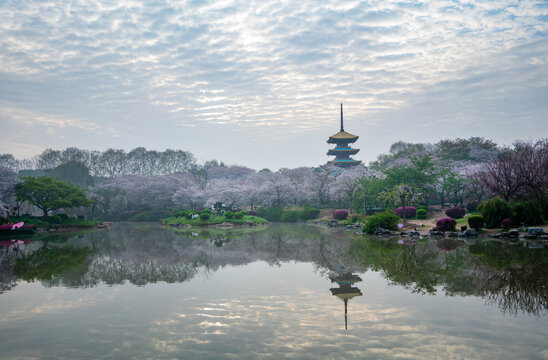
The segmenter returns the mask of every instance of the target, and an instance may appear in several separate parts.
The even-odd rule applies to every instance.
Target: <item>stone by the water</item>
[[[474,229],[466,229],[463,233],[462,235],[465,237],[477,237],[478,235],[477,231]]]
[[[542,235],[544,234],[544,230],[542,228],[536,227],[531,227],[528,229],[528,233],[531,235]]]

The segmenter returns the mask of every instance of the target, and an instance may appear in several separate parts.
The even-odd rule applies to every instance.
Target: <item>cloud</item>
[[[409,119],[404,110],[418,102],[436,103],[438,95],[433,89],[441,89],[460,103],[464,92],[479,90],[497,103],[506,104],[516,92],[546,94],[547,68],[548,8],[536,2],[499,1],[481,3],[372,1],[367,3],[356,1],[299,2],[225,1],[193,2],[159,1],[140,1],[59,2],[4,1],[0,6],[0,84],[0,103],[5,107],[42,115],[85,120],[99,129],[131,127],[135,132],[126,133],[122,145],[139,146],[156,123],[171,132],[181,133],[190,126],[210,126],[236,129],[246,136],[258,136],[264,125],[272,130],[272,137],[287,138],[313,129],[330,133],[336,124],[338,103],[344,101],[356,133],[370,131],[361,121],[376,121],[384,132],[390,132],[392,115],[418,123],[423,119]],[[485,111],[482,102],[468,99],[458,114],[443,114],[438,107],[429,108],[425,117],[437,117],[478,119],[482,130],[489,130],[489,119],[494,113]],[[539,127],[548,106],[545,101],[528,102],[529,128]],[[113,133],[102,132],[80,146],[102,143],[107,147],[117,143]],[[149,147],[181,147],[165,133],[165,141],[150,140]],[[181,141],[197,153],[205,138],[195,141],[184,136]],[[234,162],[259,162],[242,154]],[[224,153],[220,144],[210,155],[217,158]],[[44,147],[54,146],[53,136],[41,141]],[[9,121],[9,114],[0,111],[0,123]],[[506,138],[505,134],[493,131],[494,138]],[[483,78],[477,90],[466,84],[479,82]],[[513,132],[522,126],[516,123],[507,130]],[[323,150],[317,159],[326,160]],[[296,157],[295,162],[311,161]]]

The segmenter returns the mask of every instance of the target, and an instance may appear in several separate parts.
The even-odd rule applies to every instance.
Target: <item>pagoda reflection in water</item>
[[[360,289],[356,287],[353,287],[354,283],[362,281],[362,279],[357,275],[350,272],[346,271],[338,264],[333,267],[338,268],[329,277],[332,283],[336,283],[340,286],[337,288],[331,288],[330,290],[333,295],[343,300],[344,304],[345,331],[348,329],[348,301],[353,298],[359,296],[363,295]]]

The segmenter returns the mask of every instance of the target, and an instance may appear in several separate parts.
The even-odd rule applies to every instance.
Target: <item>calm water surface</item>
[[[403,243],[397,239],[383,240],[303,225],[275,225],[246,233],[242,231],[223,232],[218,230],[179,233],[153,225],[115,224],[111,229],[81,234],[41,235],[19,245],[19,250],[0,246],[0,359],[99,359],[103,358],[200,359],[378,359],[412,358],[427,359],[548,359],[546,340],[548,334],[548,251],[533,243],[510,244],[489,241],[430,240]]]

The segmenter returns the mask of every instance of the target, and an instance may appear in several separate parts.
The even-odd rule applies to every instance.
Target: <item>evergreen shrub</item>
[[[174,213],[173,216],[178,217],[184,217],[186,218],[188,214],[188,212],[186,211],[178,211]]]
[[[509,205],[503,200],[499,198],[495,197],[481,203],[478,207],[478,211],[484,218],[486,224],[488,228],[495,228],[500,226],[503,219],[507,218],[511,218],[512,213]]]
[[[341,220],[347,219],[348,217],[348,211],[339,209],[334,211],[333,214],[334,219]]]
[[[234,218],[238,219],[242,219],[244,215],[244,212],[242,211],[237,211],[239,212],[234,213]]]
[[[283,212],[280,219],[281,222],[294,222],[298,221],[299,217],[299,211],[293,210],[285,210],[287,211],[283,211]]]
[[[485,221],[484,217],[480,215],[471,215],[468,219],[468,223],[471,229],[472,228],[478,230],[482,228],[483,228]]]
[[[300,211],[299,215],[299,219],[303,221],[314,219],[318,217],[320,212],[320,210],[314,207],[305,207]]]
[[[465,209],[461,207],[451,207],[446,210],[445,213],[448,217],[455,219],[459,219],[464,217],[465,213]]]
[[[210,217],[211,216],[210,213],[206,212],[202,212],[199,216],[200,220],[208,220]]]
[[[232,219],[234,217],[234,213],[231,211],[227,211],[224,213],[224,217],[226,217],[228,219]]]
[[[61,224],[62,220],[60,216],[58,215],[54,215],[50,216],[41,218],[48,223],[51,224]]]
[[[528,200],[526,201],[519,201],[510,203],[510,207],[512,211],[512,220],[515,225],[521,225],[522,222],[528,225],[541,225],[544,223],[543,212],[540,201],[534,200]]]
[[[436,222],[436,226],[439,231],[455,231],[456,223],[456,222],[453,218],[447,217],[446,218],[442,218],[440,219]]]
[[[405,218],[414,218],[416,215],[417,208],[412,206],[408,206],[404,208],[403,207],[399,207],[395,210],[395,214],[401,218],[403,218],[405,213]]]
[[[282,207],[262,207],[257,210],[258,216],[263,218],[271,222],[276,222],[280,221],[282,214],[283,210]]]
[[[416,218],[419,219],[427,219],[427,211],[426,209],[419,208],[416,212]]]
[[[357,221],[361,219],[361,216],[357,214],[354,214],[350,215],[350,222],[352,223],[357,223],[355,222],[359,222]]]
[[[466,210],[469,212],[476,212],[477,208],[479,204],[479,202],[477,201],[472,201],[466,205]]]
[[[370,233],[374,233],[377,228],[380,227],[390,230],[398,230],[397,226],[399,219],[399,217],[390,211],[387,211],[371,216],[367,219],[364,227],[363,232]]]

